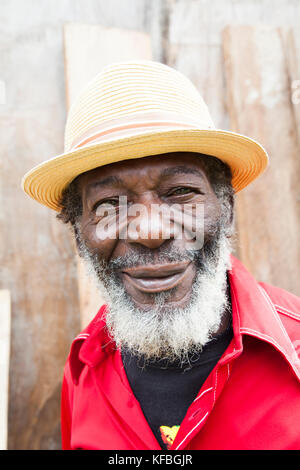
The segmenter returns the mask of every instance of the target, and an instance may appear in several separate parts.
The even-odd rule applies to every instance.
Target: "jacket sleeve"
[[[61,430],[62,450],[71,450],[71,428],[72,419],[71,396],[71,389],[72,383],[70,379],[70,374],[68,374],[69,369],[67,364],[65,368],[62,386],[61,397]]]

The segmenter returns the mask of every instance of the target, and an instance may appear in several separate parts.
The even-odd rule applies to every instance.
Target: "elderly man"
[[[73,342],[65,368],[62,395],[62,436],[64,449],[167,449],[171,450],[214,449],[295,449],[300,447],[299,419],[300,415],[299,386],[300,368],[298,356],[300,300],[287,292],[256,281],[237,259],[230,254],[230,241],[233,231],[234,194],[253,181],[267,166],[267,153],[257,142],[239,134],[215,129],[206,106],[196,89],[184,76],[167,66],[153,62],[124,62],[107,66],[83,91],[70,110],[66,127],[65,153],[38,166],[24,176],[23,189],[38,201],[59,212],[58,218],[72,227],[79,252],[96,280],[105,302],[92,322]]]

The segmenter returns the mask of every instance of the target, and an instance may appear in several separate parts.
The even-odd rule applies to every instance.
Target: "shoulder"
[[[300,298],[297,296],[281,288],[273,286],[263,282],[259,282],[260,287],[264,289],[271,301],[275,310],[279,316],[281,321],[285,328],[289,336],[294,343],[299,342],[300,347]]]
[[[300,321],[300,298],[297,296],[281,288],[273,286],[263,282],[259,282],[259,284],[267,293],[279,314],[283,315],[288,316],[292,318],[298,322]]]
[[[72,343],[69,355],[67,359],[64,371],[64,378],[68,383],[72,382],[73,384],[77,385],[81,373],[86,365],[90,366],[97,363],[98,360],[100,360],[104,353],[104,348],[109,342],[106,331],[105,324],[105,317],[106,305],[102,305],[94,319],[75,337]]]

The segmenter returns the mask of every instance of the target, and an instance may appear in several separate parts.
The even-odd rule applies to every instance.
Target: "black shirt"
[[[196,397],[202,385],[228,346],[233,336],[232,326],[230,325],[225,332],[209,342],[197,356],[191,356],[189,362],[184,364],[176,363],[169,364],[164,360],[144,365],[143,360],[132,355],[125,350],[122,351],[122,358],[129,383],[136,398],[139,402],[145,417],[150,427],[162,449],[170,447],[175,437],[181,423],[190,405]]]

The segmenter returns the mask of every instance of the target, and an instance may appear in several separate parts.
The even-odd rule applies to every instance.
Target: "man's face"
[[[196,271],[195,260],[160,261],[159,254],[163,251],[184,253],[191,242],[182,229],[182,236],[174,238],[171,230],[168,235],[163,233],[163,221],[155,235],[152,229],[158,225],[150,219],[155,217],[152,208],[156,205],[168,205],[184,211],[185,207],[196,209],[197,205],[202,208],[204,218],[203,233],[205,243],[214,237],[220,214],[220,203],[213,190],[201,164],[201,158],[194,155],[174,155],[154,156],[111,164],[86,173],[80,179],[80,187],[83,203],[83,212],[81,222],[81,232],[88,248],[106,263],[122,257],[135,259],[142,254],[149,254],[151,262],[143,265],[120,268],[118,274],[127,292],[138,307],[142,309],[149,307],[154,303],[155,296],[149,294],[165,292],[173,288],[174,295],[167,301],[174,307],[183,307],[189,300]],[[118,232],[116,238],[103,240],[98,238],[96,227],[105,217],[100,209],[110,204],[118,212],[121,196],[126,198],[127,204],[143,205],[144,220],[140,212],[136,214],[142,226],[142,230],[137,230],[134,234],[129,231],[126,239],[120,239]],[[185,224],[195,224],[196,210],[191,210]],[[134,216],[128,216],[127,223],[132,224]]]
[[[199,156],[187,152],[140,158],[107,165],[88,172],[79,177],[79,189],[82,199],[82,215],[77,226],[80,236],[81,253],[92,267],[109,306],[107,325],[117,344],[121,344],[133,352],[149,357],[181,357],[202,347],[220,327],[226,303],[226,272],[229,256],[222,224],[221,203],[214,192]],[[118,223],[113,237],[99,238],[99,224],[115,222],[110,216],[111,210],[117,217]],[[163,207],[176,207],[175,214],[171,212],[171,220],[157,219],[152,207]],[[195,249],[191,242],[190,233],[197,233],[198,226],[202,232],[203,243]],[[121,201],[125,201],[128,212],[125,219],[120,216],[123,209]],[[143,212],[129,211],[133,207],[141,207]],[[187,217],[180,217],[188,207]],[[163,230],[168,221],[170,230]],[[180,236],[176,235],[176,229],[181,228]],[[128,229],[124,237],[124,227]],[[130,230],[133,224],[136,230]]]

